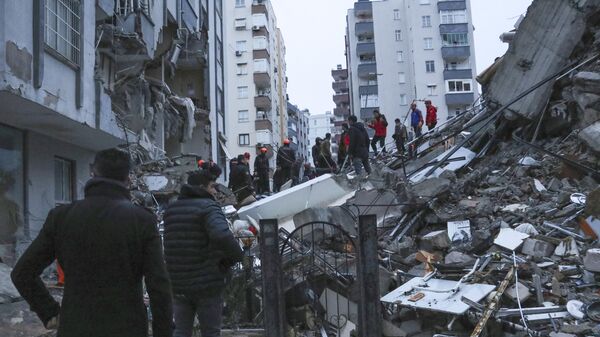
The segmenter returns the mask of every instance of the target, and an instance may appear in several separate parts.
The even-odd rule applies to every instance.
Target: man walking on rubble
[[[143,282],[148,292],[153,319],[153,337],[172,337],[172,300],[171,287],[165,266],[156,218],[153,213],[130,202],[129,186],[130,159],[128,154],[118,149],[109,149],[97,153],[92,168],[93,178],[86,183],[85,198],[68,205],[62,205],[51,210],[39,234],[22,256],[11,274],[13,282],[21,294],[48,329],[58,329],[58,337],[148,337],[148,322],[144,301]],[[61,304],[54,301],[39,276],[56,258],[65,272],[64,296]]]
[[[415,137],[420,137],[422,133],[421,132],[423,124],[423,118],[422,113],[417,107],[416,102],[412,102],[410,110],[411,110],[411,126],[413,129],[415,133]]]
[[[296,156],[294,150],[290,146],[290,139],[284,139],[283,146],[279,150],[276,159],[276,163],[277,167],[281,170],[281,181],[282,185],[292,178],[292,168],[293,164],[296,160]]]
[[[367,174],[371,174],[371,170],[369,162],[369,136],[363,124],[357,121],[357,117],[354,115],[350,115],[348,119],[350,127],[348,132],[350,141],[348,148],[348,154],[351,158],[355,171],[356,175],[361,175],[363,166]]]
[[[324,140],[322,142],[320,148],[320,159],[322,162],[322,166],[327,169],[332,173],[335,173],[336,165],[332,158],[331,147],[331,134],[327,133]]]
[[[349,145],[349,134],[348,136],[349,127],[347,123],[343,123],[342,126],[342,133],[340,136],[340,138],[338,150],[338,167],[342,170],[344,165],[346,161],[348,145]]]
[[[243,255],[242,250],[230,230],[226,219],[219,204],[215,200],[215,182],[221,173],[220,167],[213,165],[204,165],[201,169],[190,174],[186,185],[182,186],[178,200],[168,206],[164,214],[165,230],[164,245],[168,271],[171,279],[174,295],[174,312],[175,326],[174,337],[192,337],[194,318],[198,318],[202,337],[219,337],[221,328],[223,303],[223,292],[230,269],[236,263],[242,260]]]
[[[311,151],[313,162],[315,169],[319,169],[320,167],[320,161],[319,163],[321,147],[322,140],[320,137],[316,137],[315,140],[315,145],[312,146]]]
[[[377,143],[379,143],[383,153],[386,153],[385,141],[387,133],[387,129],[388,123],[384,115],[379,112],[379,110],[374,110],[373,115],[374,113],[374,120],[367,126],[375,130],[375,134],[371,142],[371,146],[376,157],[378,153],[377,148]]]
[[[247,160],[244,155],[238,155],[237,161],[237,165],[233,168],[232,177],[231,183],[233,192],[236,196],[238,203],[241,204],[245,199],[254,194],[252,179],[252,177],[249,172]]]
[[[431,131],[436,127],[437,123],[437,108],[433,105],[432,104],[431,100],[427,100],[425,101],[426,111],[426,119],[425,121],[428,128],[428,131]]]
[[[263,146],[260,150],[260,154],[256,158],[254,164],[254,172],[257,177],[257,193],[260,194],[270,193],[269,178],[269,172],[270,168],[269,159],[267,156],[268,149]]]
[[[405,151],[405,143],[408,136],[407,130],[405,125],[402,123],[400,119],[396,118],[395,121],[395,131],[393,135],[398,153],[404,153]]]

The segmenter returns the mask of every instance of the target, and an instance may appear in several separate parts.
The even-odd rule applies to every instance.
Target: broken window
[[[45,0],[45,44],[54,52],[58,54],[74,65],[80,65],[80,2],[75,0]]]
[[[449,46],[469,46],[468,35],[467,33],[444,33],[446,34],[442,34],[442,45],[446,47]]]
[[[246,145],[250,145],[250,135],[248,134],[239,134],[239,145],[243,145],[242,146]]]
[[[73,201],[74,189],[74,162],[70,160],[58,157],[54,157],[55,177],[55,203],[58,205],[71,203]]]

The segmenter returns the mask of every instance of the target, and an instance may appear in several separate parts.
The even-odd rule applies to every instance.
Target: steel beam
[[[359,255],[358,262],[358,277],[360,292],[359,307],[359,320],[358,325],[359,337],[378,337],[382,336],[382,316],[380,299],[379,278],[378,242],[377,231],[377,219],[376,215],[361,215],[359,218],[358,235],[359,244],[358,251]]]

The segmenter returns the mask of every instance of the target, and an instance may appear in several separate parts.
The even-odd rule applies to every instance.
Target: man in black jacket
[[[11,275],[17,289],[48,328],[58,328],[58,337],[144,337],[148,335],[147,315],[143,299],[143,279],[149,295],[153,319],[153,336],[167,337],[172,335],[172,297],[170,284],[163,257],[156,219],[152,213],[131,203],[128,186],[130,163],[128,154],[115,148],[98,152],[92,167],[94,177],[85,186],[85,199],[51,210],[40,233],[17,263]],[[56,258],[65,273],[64,295],[61,307],[48,292],[39,276]]]
[[[164,214],[165,228],[164,242],[167,267],[171,278],[174,295],[175,337],[191,337],[195,315],[199,319],[202,337],[220,337],[223,301],[222,294],[230,267],[242,259],[242,250],[232,234],[220,206],[213,197],[215,181],[220,174],[220,169],[214,165],[210,167],[205,167],[189,176],[187,185],[183,186],[178,200],[169,206]]]
[[[368,159],[369,149],[368,147],[370,142],[368,134],[363,124],[357,121],[357,117],[354,115],[350,115],[348,119],[350,127],[348,132],[350,141],[348,148],[348,155],[352,158],[352,162],[356,173],[359,176],[362,172],[362,165],[368,174],[372,173]]]
[[[257,184],[257,193],[260,194],[270,193],[269,178],[269,172],[270,168],[269,159],[267,156],[268,149],[263,146],[260,150],[261,153],[256,157],[254,164],[254,173],[256,176],[258,181]]]
[[[293,164],[296,160],[296,156],[294,150],[290,146],[290,139],[284,139],[283,146],[279,148],[276,159],[276,163],[277,167],[281,170],[281,179],[282,185],[288,182],[292,177],[292,168]]]
[[[232,174],[231,183],[233,192],[236,196],[238,203],[240,203],[250,196],[254,194],[252,178],[249,171],[248,167],[247,160],[243,155],[239,155],[237,159],[237,164],[233,167]]]

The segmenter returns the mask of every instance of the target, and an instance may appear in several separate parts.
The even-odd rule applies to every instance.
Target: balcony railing
[[[444,73],[444,80],[459,79],[470,79],[473,77],[472,74],[472,70],[470,69],[445,69],[443,75]]]
[[[262,1],[255,0],[252,4],[252,14],[264,14],[268,16],[268,10],[266,4],[266,0],[262,0]]]
[[[348,104],[349,102],[349,94],[347,93],[342,93],[344,94],[339,94],[333,95],[333,100],[336,105],[339,105],[344,103]]]
[[[372,3],[369,1],[359,1],[354,4],[354,8],[355,16],[360,17],[372,17],[373,13],[372,7]]]
[[[441,1],[442,0],[438,1],[438,11],[445,11],[460,10],[464,10],[467,8],[466,5],[466,1],[464,0],[447,0]]]
[[[357,53],[358,56],[374,55],[375,53],[375,43],[369,42],[365,43],[359,43],[356,45]]]
[[[441,48],[442,52],[442,57],[447,60],[462,60],[467,58],[470,57],[470,46],[445,46]]]
[[[450,93],[445,95],[447,105],[469,105],[473,103],[474,101],[474,93]]]
[[[256,95],[254,99],[255,107],[262,110],[266,111],[271,110],[272,106],[272,102],[270,96],[268,95]]]
[[[369,78],[376,77],[377,75],[377,64],[375,63],[371,63],[367,64],[359,64],[358,67],[358,76],[362,78]]]

